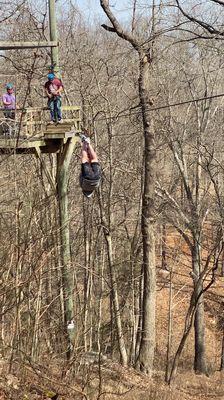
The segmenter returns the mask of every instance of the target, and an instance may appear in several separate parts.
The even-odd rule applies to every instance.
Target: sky
[[[85,19],[90,20],[99,19],[103,22],[107,21],[107,18],[100,5],[100,0],[75,0],[75,2],[80,10],[82,11],[84,16],[85,16]],[[128,4],[130,8],[130,1],[126,0],[114,0],[110,1],[110,3],[112,10],[119,19],[120,21],[128,18]]]
[[[76,2],[79,8],[86,14],[94,13],[94,14],[98,15],[103,13],[102,9],[100,5],[100,1],[98,0],[76,0]]]

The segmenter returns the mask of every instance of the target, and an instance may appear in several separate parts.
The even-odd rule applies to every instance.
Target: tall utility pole
[[[67,190],[68,186],[68,172],[70,163],[76,142],[73,138],[69,138],[65,145],[61,139],[60,151],[57,155],[57,196],[59,211],[60,235],[61,247],[60,251],[61,257],[61,267],[64,305],[64,323],[66,338],[67,349],[66,350],[68,360],[71,356],[74,340],[75,331],[74,326],[74,308],[73,297],[74,289],[72,269],[71,259],[70,244],[69,218],[68,203],[68,194]],[[49,0],[49,13],[50,35],[50,39],[57,42],[57,28],[55,6],[55,0]],[[52,72],[59,72],[59,51],[58,46],[51,49],[51,54]]]
[[[69,137],[65,144],[63,139],[57,139],[57,144],[60,140],[60,149],[57,155],[57,196],[59,212],[61,248],[61,272],[63,287],[64,311],[64,321],[66,340],[66,353],[68,358],[70,358],[73,346],[75,333],[74,324],[74,307],[73,298],[74,288],[71,261],[69,225],[68,198],[67,190],[68,184],[68,172],[71,159],[77,139],[73,137]],[[51,47],[51,70],[56,73],[59,72],[59,52],[57,32],[57,27],[55,7],[55,0],[48,0],[49,10],[50,41],[42,42],[14,42],[16,41],[4,42],[0,41],[0,50],[44,48]],[[36,147],[37,156],[39,157],[41,151]],[[69,126],[64,125],[65,133]]]
[[[49,15],[50,35],[50,40],[54,42],[58,42],[57,27],[56,17],[55,6],[55,0],[49,0]],[[51,60],[52,70],[56,72],[58,72],[59,66],[59,49],[57,44],[57,47],[51,48]]]

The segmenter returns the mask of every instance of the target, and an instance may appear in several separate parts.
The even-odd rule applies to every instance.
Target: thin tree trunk
[[[173,272],[174,271],[170,270],[170,274],[169,291],[169,300],[168,319],[168,332],[167,345],[166,360],[166,364],[165,381],[168,382],[170,373],[170,357],[172,341],[172,316],[173,296],[173,284],[172,282]]]
[[[113,259],[112,246],[111,236],[109,234],[105,234],[106,238],[107,248],[109,267],[110,271],[111,287],[113,303],[114,313],[116,323],[118,340],[121,359],[122,364],[123,366],[127,366],[128,361],[124,338],[123,334],[121,318],[120,311],[118,295],[117,288],[117,284],[115,271],[113,263]]]
[[[100,281],[100,290],[98,302],[98,316],[97,335],[97,344],[98,352],[100,353],[102,348],[101,339],[101,335],[102,315],[102,304],[103,300],[104,284],[104,267],[105,259],[104,261],[105,255],[104,247],[103,245],[102,252],[102,258],[98,264],[98,273]]]
[[[144,176],[144,185],[142,205],[142,214],[141,227],[143,242],[143,271],[144,279],[142,315],[142,333],[138,360],[137,361],[137,367],[143,372],[150,375],[152,374],[154,357],[155,343],[155,315],[156,293],[155,251],[154,220],[154,207],[155,185],[155,154],[154,131],[153,124],[149,122],[149,115],[147,111],[148,104],[148,99],[147,82],[149,77],[148,62],[145,55],[141,55],[140,62],[139,93],[142,111],[145,145]]]
[[[166,245],[166,227],[165,223],[163,223],[161,229],[162,233],[161,231],[161,268],[163,269],[167,269],[167,262]]]
[[[196,373],[206,374],[207,372],[206,354],[205,339],[205,333],[204,310],[204,297],[205,296],[201,295],[198,302],[195,314],[194,324],[195,346],[194,369]],[[194,285],[197,285],[197,291],[195,294],[197,298],[203,289],[203,282],[199,286],[197,283],[201,272],[200,257],[200,245],[199,247],[200,239],[200,235],[196,235],[195,242],[193,246],[192,253],[192,257],[194,280]]]
[[[221,267],[221,277],[224,277],[224,251],[222,252]]]
[[[133,11],[132,15],[131,30],[131,31],[133,35],[135,29],[136,23],[136,8],[137,0],[134,0],[133,3]]]
[[[138,315],[137,332],[136,339],[135,356],[135,360],[137,361],[139,354],[141,340],[142,328],[142,312],[143,294],[143,267],[142,265],[141,275],[139,281],[139,290],[138,309]]]
[[[114,352],[114,351],[115,345],[114,347],[115,341],[115,336],[114,319],[114,315],[113,298],[113,294],[111,289],[109,301],[110,303],[110,356],[113,360]]]
[[[221,371],[223,371],[224,369],[224,328],[223,328],[222,343],[221,357],[220,370]]]
[[[135,285],[134,268],[134,264],[132,260],[131,261],[131,323],[130,321],[131,327],[131,339],[130,358],[130,364],[133,365],[135,364],[135,359],[136,341],[137,336],[136,311],[136,304]]]
[[[109,177],[109,191],[107,203],[107,220],[105,215],[105,211],[103,207],[102,193],[100,188],[99,191],[100,213],[107,249],[107,254],[109,267],[111,287],[111,295],[113,307],[114,316],[116,327],[116,332],[118,339],[118,343],[121,361],[122,365],[127,366],[128,360],[123,331],[118,292],[117,283],[116,273],[113,258],[113,250],[111,234],[111,228],[113,225],[112,199],[113,191],[113,150],[112,146],[113,130],[113,126],[110,119],[107,124],[108,136],[108,148],[109,170],[110,170]],[[111,325],[113,326],[113,315],[111,309]],[[111,335],[113,335],[113,330],[111,330]]]
[[[7,328],[6,329],[5,318],[5,304],[7,296],[7,293],[6,290],[2,297],[1,307],[0,326],[1,333],[0,334],[0,346],[2,353],[3,357],[5,354],[4,355],[5,350],[5,339]],[[9,287],[9,283],[8,283],[12,266],[13,265],[14,257],[14,250],[13,252],[14,245],[11,245],[10,247],[10,251],[11,255],[7,273],[6,272],[5,279],[5,287]]]
[[[12,367],[15,354],[20,351],[20,326],[21,328],[20,313],[21,293],[20,282],[22,281],[21,272],[21,266],[20,237],[21,233],[20,218],[20,203],[18,202],[16,210],[16,266],[15,289],[15,296],[16,308],[14,320],[13,325],[13,332],[11,340],[11,350],[9,366],[9,372],[11,372]]]
[[[199,292],[198,287],[202,288],[203,287],[202,283],[205,276],[210,266],[212,256],[214,256],[216,251],[216,247],[209,255],[206,261],[205,266],[203,270],[195,281],[193,292],[192,291],[189,307],[185,319],[184,329],[183,334],[181,339],[173,361],[169,379],[167,383],[171,384],[171,382],[174,378],[176,374],[180,357],[182,353],[183,349],[192,327],[198,303],[200,299],[200,296],[210,288],[214,282],[215,278],[215,271],[217,270],[221,249],[214,263],[212,270],[212,276],[210,281],[207,285],[203,290],[203,292]]]
[[[39,329],[39,320],[41,307],[42,287],[42,276],[43,270],[42,265],[39,272],[39,284],[36,302],[35,318],[34,320],[33,333],[31,351],[31,356],[33,361],[37,361],[38,351]]]

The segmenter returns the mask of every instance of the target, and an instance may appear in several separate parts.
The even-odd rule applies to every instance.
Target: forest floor
[[[158,266],[157,277],[157,317],[156,326],[157,336],[155,361],[154,366],[155,370],[151,379],[131,368],[124,368],[117,362],[105,357],[99,362],[98,358],[93,359],[86,354],[69,366],[63,365],[63,361],[59,359],[42,358],[40,363],[32,363],[27,357],[23,362],[14,360],[10,370],[8,362],[0,354],[0,400],[45,400],[50,399],[57,400],[114,400],[119,398],[127,400],[224,400],[224,372],[219,372],[221,356],[223,329],[223,292],[224,278],[217,274],[215,282],[205,295],[206,350],[206,355],[208,363],[208,376],[194,374],[192,370],[194,354],[194,334],[192,329],[184,348],[180,361],[177,374],[171,386],[165,383],[165,372],[167,365],[168,317],[171,316],[171,330],[169,364],[169,370],[182,335],[184,323],[192,290],[191,266],[187,248],[183,249],[183,244],[175,238],[169,242],[171,251],[181,245],[181,252],[172,255],[172,285],[170,285],[170,264],[167,270],[161,270]],[[169,309],[171,303],[171,314]]]
[[[178,374],[171,387],[164,383],[164,373],[156,372],[151,379],[141,374],[137,373],[134,369],[124,368],[116,362],[104,362],[99,370],[99,365],[94,365],[86,367],[76,375],[72,377],[70,373],[63,378],[60,375],[59,370],[55,365],[52,369],[40,368],[36,369],[27,366],[25,367],[18,364],[16,368],[13,365],[13,372],[6,374],[6,365],[2,360],[1,365],[2,369],[0,377],[0,400],[38,400],[42,399],[65,400],[80,399],[93,400],[114,400],[120,398],[127,400],[206,400],[224,399],[224,374],[217,372],[208,377],[196,375],[190,372]]]
[[[224,400],[224,373],[219,372],[222,334],[218,328],[219,320],[219,301],[213,302],[223,284],[223,278],[216,281],[216,285],[212,289],[205,302],[206,330],[206,352],[208,363],[208,376],[194,374],[192,370],[193,363],[194,345],[193,330],[190,334],[181,357],[177,374],[171,386],[165,384],[166,354],[167,343],[169,290],[165,279],[160,277],[160,288],[157,295],[157,305],[160,317],[157,322],[157,337],[156,354],[154,366],[155,370],[151,379],[131,368],[124,368],[119,363],[105,357],[100,364],[98,359],[91,360],[83,355],[80,364],[76,361],[76,365],[67,367],[63,365],[63,361],[59,359],[42,359],[40,363],[33,363],[26,358],[24,362],[14,360],[10,371],[8,362],[0,354],[0,400],[45,400],[50,399],[57,400],[114,400],[119,398],[127,400]],[[173,322],[174,328],[171,342],[170,357],[170,367],[182,334],[184,319],[187,310],[190,290],[185,290],[188,284],[185,277],[182,282],[179,278],[173,298]]]
[[[197,375],[192,371],[194,347],[193,332],[189,336],[182,355],[177,374],[171,386],[165,383],[166,356],[168,297],[170,293],[163,281],[157,297],[157,306],[160,310],[160,317],[157,323],[157,332],[161,332],[157,337],[157,342],[155,362],[155,369],[152,379],[131,368],[124,368],[117,362],[105,357],[99,362],[98,358],[92,359],[90,354],[82,355],[81,361],[76,360],[75,364],[66,367],[60,359],[43,359],[38,364],[25,359],[24,364],[20,361],[14,361],[10,372],[9,365],[0,355],[0,400],[45,400],[50,399],[57,400],[114,400],[119,398],[127,400],[224,400],[224,373],[218,372],[220,363],[221,345],[221,336],[217,328],[218,319],[217,309],[209,297],[206,301],[206,331],[207,355],[209,370],[209,376]],[[171,343],[170,367],[181,336],[185,314],[187,307],[189,294],[184,292],[175,297],[174,320],[175,327]],[[220,287],[220,282],[215,283]],[[213,288],[214,293],[218,291]]]

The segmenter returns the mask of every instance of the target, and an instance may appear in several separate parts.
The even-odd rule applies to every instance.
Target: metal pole
[[[56,19],[55,4],[55,0],[49,0],[48,5],[49,3],[49,15],[50,35],[50,41],[55,42],[59,41],[58,40],[57,35],[57,24]],[[56,47],[52,47],[51,50],[51,61],[52,67],[51,65],[52,72],[58,72],[59,70],[59,51],[58,46]]]

